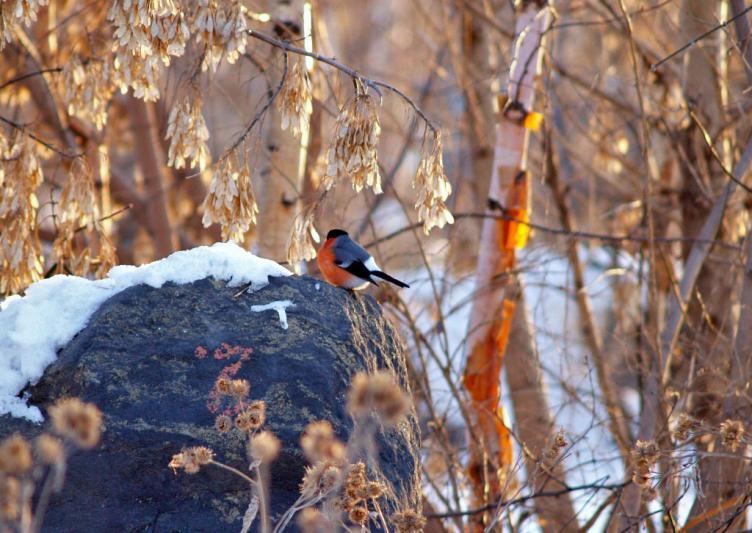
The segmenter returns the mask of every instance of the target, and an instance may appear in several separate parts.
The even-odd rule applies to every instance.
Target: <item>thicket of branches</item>
[[[177,250],[228,239],[312,274],[318,233],[341,226],[368,246],[381,265],[414,285],[408,292],[377,291],[408,339],[413,398],[422,421],[426,528],[431,531],[539,527],[546,531],[597,528],[701,531],[743,529],[751,499],[748,449],[752,368],[752,249],[748,242],[752,197],[747,172],[752,154],[749,114],[752,59],[748,10],[742,0],[360,0],[195,0],[3,0],[0,8],[0,294],[20,293],[35,280],[56,273],[103,277],[112,265],[148,262]]]

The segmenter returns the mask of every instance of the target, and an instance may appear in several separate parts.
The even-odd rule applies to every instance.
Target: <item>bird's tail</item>
[[[409,288],[409,285],[381,271],[376,270],[369,273],[373,276],[380,278],[398,286],[402,288]]]

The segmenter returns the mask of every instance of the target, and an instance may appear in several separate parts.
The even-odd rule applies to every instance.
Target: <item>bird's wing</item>
[[[332,248],[335,256],[335,263],[339,266],[346,269],[355,263],[361,263],[368,271],[379,270],[379,269],[372,257],[365,249],[347,236],[340,236],[337,240]]]

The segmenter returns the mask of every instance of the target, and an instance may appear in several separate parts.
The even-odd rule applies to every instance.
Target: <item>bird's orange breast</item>
[[[327,239],[318,250],[317,257],[317,263],[323,276],[326,281],[336,286],[345,286],[351,281],[354,276],[348,272],[336,265],[335,260],[335,255],[332,246],[335,239]]]

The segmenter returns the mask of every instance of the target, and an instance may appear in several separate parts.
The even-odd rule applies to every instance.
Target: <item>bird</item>
[[[333,229],[328,232],[326,239],[319,249],[317,255],[317,262],[320,270],[326,280],[333,285],[352,290],[358,290],[365,289],[369,284],[380,285],[374,278],[387,281],[401,288],[409,288],[409,285],[381,271],[372,256],[361,246],[349,237],[348,233],[341,229]]]

